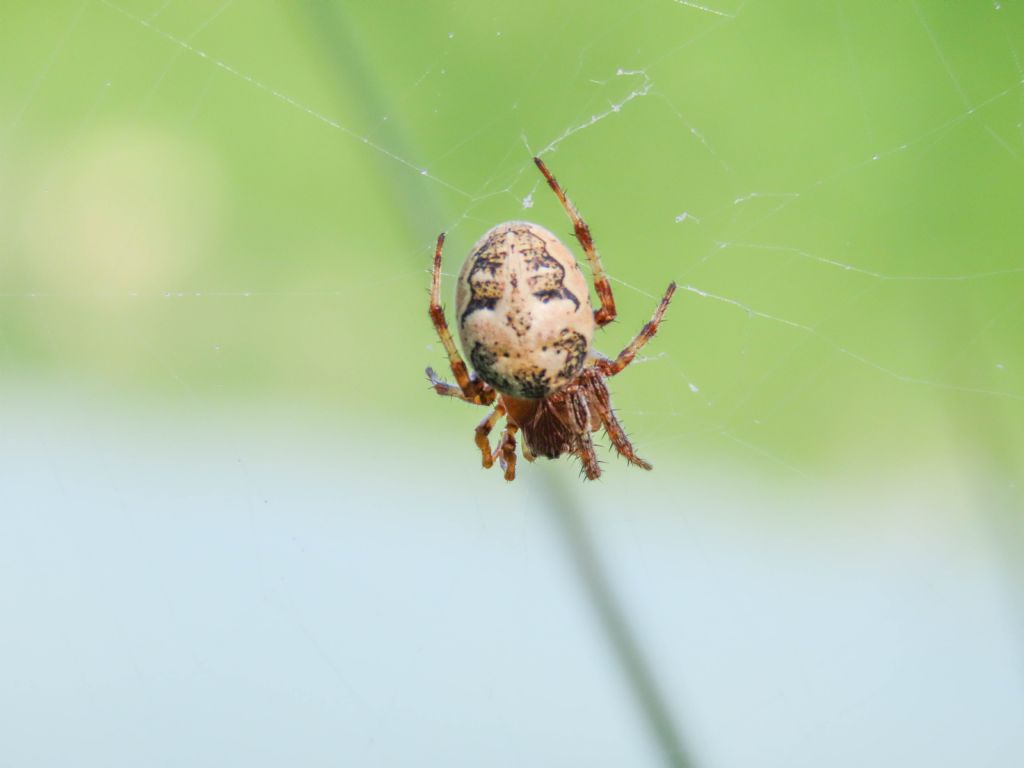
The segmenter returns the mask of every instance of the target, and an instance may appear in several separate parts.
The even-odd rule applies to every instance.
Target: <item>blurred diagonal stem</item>
[[[371,64],[363,54],[365,42],[359,38],[350,22],[346,4],[335,0],[304,0],[289,6],[306,37],[315,45],[319,57],[330,74],[343,104],[358,103],[366,121],[376,120],[373,130],[375,143],[389,147],[397,156],[408,158],[420,156],[409,137],[397,120],[380,120],[394,111]],[[394,163],[378,163],[377,174],[395,198],[395,226],[404,226],[411,239],[424,231],[441,231],[442,207],[436,196],[426,190],[430,185],[409,183],[410,169]]]
[[[691,768],[695,765],[649,662],[643,652],[622,606],[614,592],[587,525],[575,497],[551,470],[543,472],[544,482],[541,486],[570,559],[597,619],[625,676],[650,731],[662,753],[665,764],[674,768]]]
[[[545,481],[540,488],[553,515],[570,559],[590,604],[633,693],[642,715],[668,766],[675,768],[689,768],[693,765],[665,698],[616,597],[575,499],[551,472],[544,472]],[[390,107],[369,63],[363,58],[361,42],[353,33],[343,4],[329,0],[307,0],[293,6],[308,35],[317,45],[335,79],[342,97],[354,98],[363,106],[364,116],[390,115]],[[395,218],[406,223],[411,239],[425,226],[439,229],[442,205],[425,184],[407,184],[406,169],[389,166],[382,171],[394,193],[401,215]],[[393,148],[397,154],[408,157],[417,155],[396,120],[377,125],[375,140]],[[414,222],[410,217],[428,220]]]

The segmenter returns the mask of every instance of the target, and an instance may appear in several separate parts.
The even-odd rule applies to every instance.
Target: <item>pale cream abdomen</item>
[[[581,371],[592,341],[595,324],[588,285],[571,252],[552,232],[530,222],[507,222],[490,229],[472,249],[463,266],[457,282],[456,306],[458,328],[464,351],[479,376],[498,391],[518,398],[542,399],[567,384]]]

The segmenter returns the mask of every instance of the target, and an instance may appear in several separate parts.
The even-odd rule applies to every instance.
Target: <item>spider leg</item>
[[[540,158],[536,156],[533,160],[558,198],[574,226],[575,234],[583,249],[590,265],[596,291],[601,303],[600,307],[594,311],[595,321],[600,328],[616,319],[617,311],[611,287],[594,244],[589,228],[554,177]]]
[[[478,380],[474,374],[470,374],[470,382],[478,382],[482,391],[480,395],[475,397],[467,396],[460,387],[452,384],[439,377],[431,367],[427,367],[425,372],[432,387],[439,395],[451,397],[474,404],[489,405],[494,399],[495,395],[493,390],[485,383]]]
[[[505,407],[499,403],[488,416],[483,419],[475,429],[475,441],[482,454],[482,464],[484,468],[489,468],[493,466],[494,456],[491,450],[488,438],[491,431],[500,418],[505,415]]]
[[[614,361],[602,358],[596,359],[594,366],[605,376],[613,376],[620,372],[631,363],[639,351],[656,333],[671,299],[676,289],[676,285],[673,281],[668,287],[659,305],[654,314],[637,335],[622,351]]]
[[[607,388],[597,372],[588,373],[586,385],[588,396],[588,402],[594,413],[598,416],[600,421],[617,452],[630,463],[647,470],[653,469],[651,464],[637,456],[629,439],[611,407],[610,397]]]
[[[606,432],[617,452],[629,462],[646,470],[652,470],[652,464],[637,456],[629,439],[617,418],[611,410],[602,413],[602,419]]]
[[[594,480],[599,478],[601,474],[599,464],[591,437],[589,431],[585,431],[579,437],[578,445],[575,452],[581,461],[584,472],[589,480]]]
[[[480,404],[488,404],[494,401],[495,394],[486,384],[471,376],[455,344],[447,324],[443,308],[440,303],[441,263],[445,234],[441,233],[438,237],[434,258],[429,313],[440,340],[446,351],[451,368],[459,388],[465,396],[461,399]],[[438,388],[438,383],[442,383],[429,368],[427,373],[439,394],[455,396],[446,389],[451,385],[445,385],[445,389]]]
[[[571,432],[575,438],[575,445],[572,452],[581,460],[584,472],[589,480],[595,480],[600,476],[601,472],[591,436],[591,412],[588,404],[587,389],[581,388],[569,393],[566,402],[566,419]]]
[[[504,472],[504,477],[506,481],[511,481],[515,479],[516,461],[516,442],[515,435],[518,429],[514,424],[508,423],[502,435],[500,442],[494,451],[493,458],[498,459]]]

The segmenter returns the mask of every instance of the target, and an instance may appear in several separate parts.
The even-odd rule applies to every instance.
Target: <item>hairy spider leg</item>
[[[576,444],[574,452],[580,459],[588,479],[593,480],[598,478],[601,472],[591,436],[592,426],[591,417],[586,390],[582,387],[574,387],[566,401],[566,415],[570,423],[570,428],[576,439]]]
[[[656,333],[676,288],[676,283],[672,282],[668,287],[659,305],[654,314],[637,335],[620,353],[614,361],[606,359],[597,359],[593,365],[605,376],[613,376],[620,372],[631,363],[640,350]]]
[[[582,374],[585,378],[585,387],[588,397],[588,405],[597,416],[617,452],[629,462],[644,469],[649,470],[653,468],[651,464],[637,456],[630,441],[621,424],[618,420],[611,405],[609,392],[599,372],[590,368]]]
[[[589,429],[585,429],[578,435],[578,442],[576,453],[582,463],[584,472],[589,480],[594,480],[600,478],[601,472]]]
[[[595,321],[600,328],[615,320],[617,311],[610,283],[605,273],[588,226],[544,163],[538,156],[533,160],[558,198],[573,224],[576,236],[586,255],[590,265],[596,291],[602,305],[594,313]]]
[[[447,353],[452,371],[462,395],[460,399],[478,404],[487,405],[494,401],[496,395],[494,391],[474,375],[471,376],[455,344],[447,324],[443,308],[440,303],[441,262],[445,234],[441,233],[438,237],[434,258],[429,314],[440,339]],[[437,377],[432,369],[427,368],[427,376],[436,391],[441,395],[459,397],[454,391],[454,387]]]

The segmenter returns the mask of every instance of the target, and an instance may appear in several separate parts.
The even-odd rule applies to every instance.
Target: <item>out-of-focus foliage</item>
[[[427,398],[420,370],[444,364],[425,314],[428,256],[437,231],[449,231],[446,271],[451,275],[478,234],[497,221],[528,216],[569,235],[568,223],[530,165],[530,153],[542,151],[591,224],[617,289],[622,319],[599,340],[612,353],[643,323],[670,278],[684,285],[650,354],[656,359],[615,381],[616,401],[646,444],[784,472],[884,459],[899,464],[962,449],[964,437],[988,454],[1019,455],[1024,427],[1024,261],[1021,10],[1004,5],[754,3],[543,4],[227,3],[71,0],[9,8],[3,11],[0,158],[2,281],[0,362],[9,375],[167,398],[303,400],[316,409],[353,409],[424,426],[447,423],[452,405]]]

